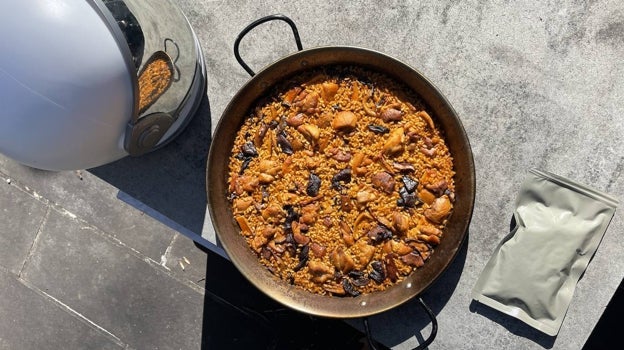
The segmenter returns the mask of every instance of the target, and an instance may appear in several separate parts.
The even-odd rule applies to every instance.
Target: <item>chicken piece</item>
[[[394,155],[403,151],[404,147],[403,145],[404,139],[404,128],[400,127],[391,131],[391,132],[383,147],[383,153],[390,156]]]
[[[321,84],[322,93],[321,91],[321,96],[326,103],[331,102],[334,98],[337,92],[339,87],[338,84],[331,82],[325,82]]]
[[[357,119],[357,115],[352,112],[348,111],[339,111],[335,116],[332,121],[332,128],[338,131],[348,132],[352,130],[356,127],[358,118]]]
[[[373,175],[371,181],[374,187],[388,194],[392,194],[394,190],[395,186],[395,181],[392,175],[387,172],[383,171],[377,173]]]
[[[323,283],[327,281],[332,279],[334,275],[334,269],[321,262],[314,260],[310,260],[308,263],[308,270],[312,276],[311,280],[316,283]]]
[[[355,263],[352,257],[340,247],[330,253],[329,257],[331,262],[334,267],[344,274],[347,273],[355,268]]]
[[[430,208],[426,209],[424,213],[426,218],[435,223],[442,223],[449,214],[452,208],[452,205],[448,197],[449,196],[444,195],[444,196],[436,198],[432,204]]]

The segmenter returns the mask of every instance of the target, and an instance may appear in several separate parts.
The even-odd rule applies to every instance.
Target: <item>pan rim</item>
[[[459,117],[447,99],[434,84],[419,71],[397,59],[377,51],[354,46],[321,46],[300,51],[284,57],[266,66],[240,88],[225,108],[215,128],[207,160],[206,189],[208,196],[208,209],[217,237],[229,258],[235,266],[248,281],[266,295],[290,308],[306,313],[322,317],[341,318],[353,318],[364,317],[380,313],[396,307],[421,294],[439,279],[455,259],[466,239],[474,208],[476,183],[474,171],[474,161],[469,141]],[[264,279],[267,275],[259,277],[250,271],[240,252],[232,246],[230,237],[225,234],[220,226],[224,219],[221,215],[223,208],[218,214],[216,206],[223,203],[215,202],[215,181],[228,181],[210,171],[220,155],[225,152],[228,156],[231,148],[223,149],[222,144],[223,128],[231,127],[232,121],[226,120],[244,95],[254,91],[270,89],[276,73],[280,80],[298,71],[287,74],[278,74],[286,66],[295,62],[301,66],[300,71],[314,68],[315,64],[310,62],[310,58],[339,52],[345,55],[356,55],[373,56],[399,66],[401,70],[409,71],[413,77],[417,77],[420,84],[427,87],[429,91],[447,111],[453,120],[456,131],[462,139],[468,178],[462,180],[468,192],[466,198],[462,198],[466,207],[458,228],[461,236],[448,252],[448,256],[432,274],[427,283],[416,290],[414,282],[417,270],[410,275],[405,281],[384,291],[367,294],[353,298],[349,297],[345,298],[318,295],[302,290],[274,287]],[[286,283],[266,271],[277,284]],[[344,62],[345,65],[363,65],[358,63]],[[383,298],[375,298],[381,293],[385,293]],[[368,67],[386,73],[377,67]],[[252,254],[251,250],[245,244],[245,248]],[[405,288],[408,292],[398,291]],[[305,292],[303,299],[300,292]],[[262,96],[258,95],[252,101]],[[376,299],[388,299],[380,301]]]

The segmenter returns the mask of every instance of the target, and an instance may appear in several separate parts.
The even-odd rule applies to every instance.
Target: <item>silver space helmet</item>
[[[167,0],[57,0],[14,2],[10,11],[0,12],[0,26],[6,34],[0,42],[0,124],[0,152],[18,162],[36,168],[50,170],[67,170],[86,169],[109,163],[129,155],[137,156],[162,147],[181,132],[195,113],[206,91],[206,71],[202,52],[197,37],[185,16],[175,4]]]

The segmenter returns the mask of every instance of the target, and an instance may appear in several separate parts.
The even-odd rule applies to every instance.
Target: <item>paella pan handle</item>
[[[303,49],[298,31],[296,27],[294,22],[288,17],[280,14],[268,15],[270,16],[263,17],[253,22],[243,29],[236,39],[234,45],[234,54],[236,59],[243,68],[253,77],[255,73],[243,60],[240,55],[239,50],[239,46],[240,42],[245,35],[254,28],[259,25],[266,22],[274,20],[279,20],[284,21],[289,24],[292,30],[298,50],[299,52]]]
[[[429,336],[425,341],[412,350],[417,350],[426,349],[434,340],[437,334],[437,330],[438,326],[436,317],[430,308],[425,304],[421,297],[417,298],[417,300],[429,317],[431,321],[432,327],[431,332]],[[368,322],[368,318],[364,318],[364,323],[366,334],[367,339],[370,349],[376,350],[377,348],[374,343],[375,343],[372,337],[370,329]]]

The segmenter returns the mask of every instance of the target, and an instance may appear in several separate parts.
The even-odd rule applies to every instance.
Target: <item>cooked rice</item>
[[[336,66],[307,72],[277,87],[251,111],[236,136],[229,164],[229,193],[233,214],[251,249],[272,273],[289,283],[314,293],[341,296],[351,296],[383,290],[399,282],[426,262],[441,238],[454,201],[453,161],[442,134],[418,96],[385,75],[357,67]]]

